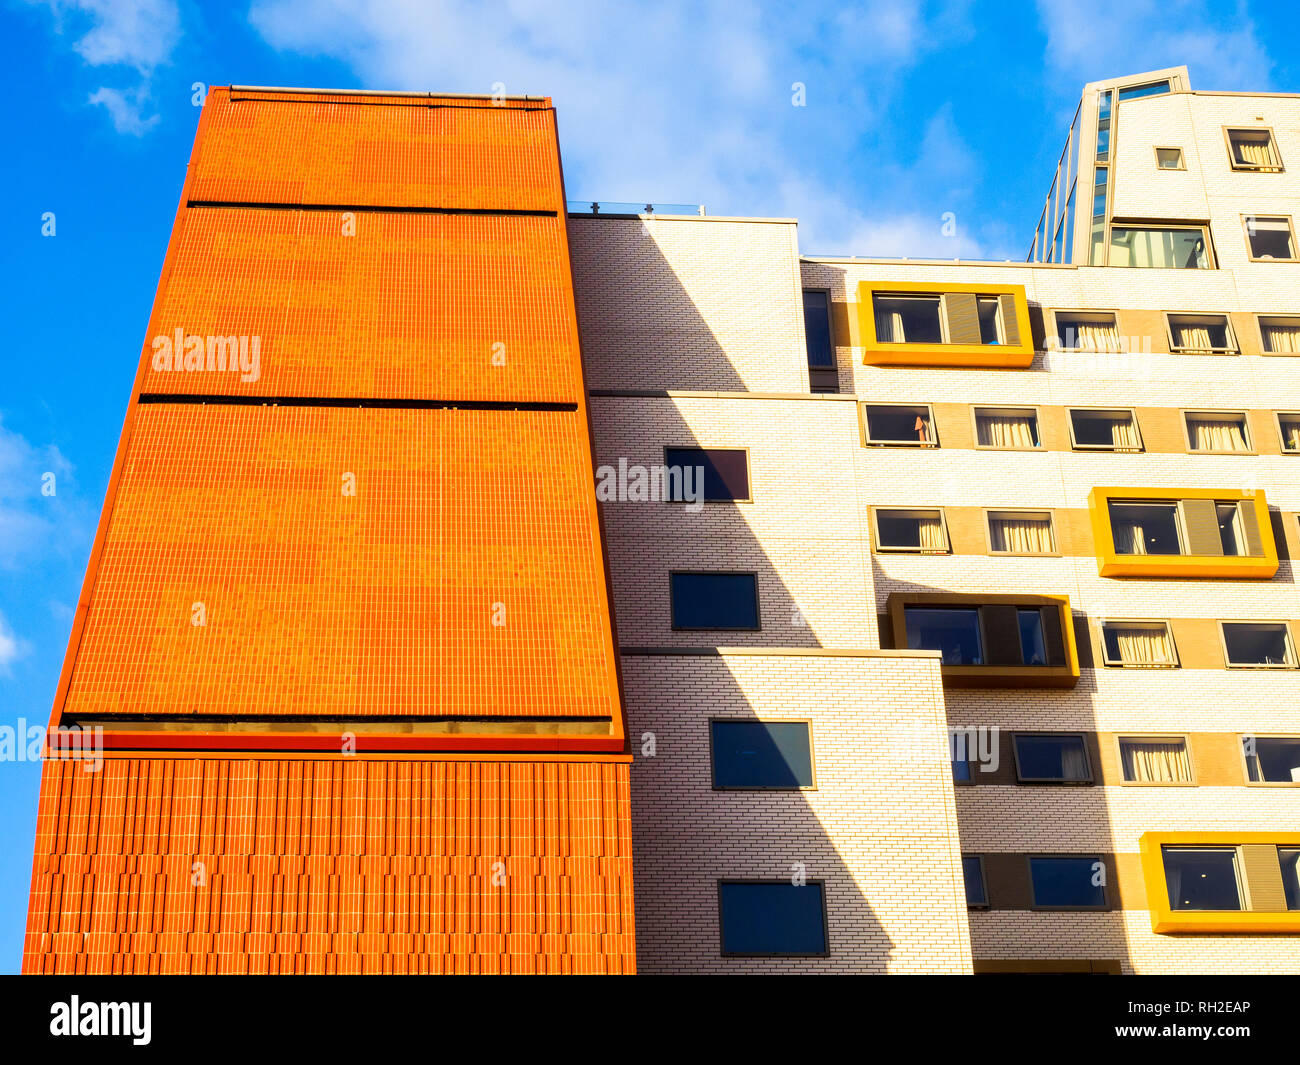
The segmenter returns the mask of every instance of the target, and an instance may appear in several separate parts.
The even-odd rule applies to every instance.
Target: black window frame
[[[669,578],[670,629],[675,632],[758,632],[762,630],[761,596],[757,572],[752,570],[670,570]],[[681,625],[678,621],[678,612],[674,587],[675,578],[684,576],[703,577],[748,577],[753,581],[755,625],[750,626]]]
[[[812,720],[787,718],[773,719],[715,717],[708,718],[710,773],[712,790],[722,792],[806,792],[818,790],[814,732]],[[731,726],[800,725],[804,726],[808,747],[808,759],[811,782],[807,784],[739,785],[718,783],[716,754],[717,750],[715,730],[716,725]]]
[[[822,958],[830,956],[831,951],[826,880],[819,878],[808,879],[802,886],[793,884],[789,879],[780,879],[749,877],[722,877],[717,880],[717,906],[720,956],[726,958]],[[824,949],[816,952],[798,951],[753,952],[749,951],[727,951],[726,945],[725,910],[723,903],[723,888],[727,885],[765,885],[787,887],[793,890],[806,890],[810,887],[818,887],[820,896],[822,933]]]
[[[1079,854],[1061,853],[1039,853],[1026,855],[1026,870],[1028,878],[1030,909],[1035,911],[1058,912],[1103,912],[1112,910],[1111,895],[1108,889],[1111,879],[1110,868],[1103,855],[1098,853]],[[1044,904],[1038,902],[1034,878],[1034,862],[1039,861],[1068,861],[1087,861],[1093,865],[1100,864],[1106,871],[1105,881],[1100,886],[1102,902],[1095,905],[1061,904]]]
[[[674,462],[671,457],[672,452],[698,452],[702,454],[713,452],[728,452],[741,454],[744,458],[745,496],[709,496],[706,490],[702,502],[707,503],[753,503],[753,489],[751,473],[750,449],[746,447],[730,447],[726,446],[708,447],[697,444],[688,444],[678,445],[664,445],[664,467],[668,470],[685,464]],[[673,503],[686,503],[685,499],[672,498],[666,501]],[[707,471],[704,480],[707,485]]]
[[[1022,730],[1011,731],[1011,747],[1017,783],[1029,785],[1078,786],[1090,786],[1096,782],[1096,771],[1093,758],[1088,746],[1087,736],[1084,732],[1066,731],[1051,731],[1041,732]],[[1028,777],[1022,772],[1019,742],[1021,738],[1042,739],[1067,739],[1077,740],[1083,751],[1088,772],[1085,778]]]

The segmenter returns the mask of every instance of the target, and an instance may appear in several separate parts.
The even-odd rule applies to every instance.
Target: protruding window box
[[[895,593],[889,597],[888,604],[894,647],[941,651],[943,683],[953,687],[1074,687],[1080,674],[1069,601],[1066,596],[935,593]]]
[[[859,329],[866,364],[981,367],[1025,369],[1033,363],[1034,350],[1025,289],[1019,285],[879,283],[863,281],[858,289]]]
[[[1146,577],[1269,579],[1277,572],[1278,555],[1264,492],[1243,490],[1095,487],[1089,495],[1091,523],[1100,576],[1107,577]]]

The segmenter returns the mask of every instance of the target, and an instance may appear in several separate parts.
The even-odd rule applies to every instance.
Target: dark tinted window
[[[1059,858],[1030,858],[1030,869],[1034,903],[1037,906],[1078,908],[1101,907],[1105,905],[1104,885],[1093,882],[1100,879],[1102,869],[1099,860],[1093,857],[1077,857]]]
[[[808,364],[810,368],[827,369],[834,368],[835,364],[830,328],[829,305],[829,292],[814,290],[803,290],[803,300]]]
[[[1233,665],[1285,666],[1291,664],[1291,659],[1286,626],[1282,623],[1225,623],[1222,627],[1228,662]]]
[[[1300,783],[1300,738],[1274,737],[1243,737],[1249,779],[1254,782],[1287,783]]]
[[[714,785],[720,788],[789,788],[812,787],[814,783],[810,730],[805,722],[712,721],[711,726]]]
[[[1021,608],[1017,612],[1022,654],[1022,660],[1025,665],[1048,665],[1048,660],[1042,614],[1040,609]]]
[[[795,886],[787,882],[723,882],[719,885],[722,949],[724,954],[823,954],[827,952],[823,887],[820,882],[810,882],[803,886]]]
[[[1281,865],[1286,902],[1289,910],[1300,910],[1300,848],[1290,847],[1279,848],[1279,858]]]
[[[684,470],[690,467],[698,467],[703,469],[703,499],[711,501],[748,500],[750,496],[746,450],[738,449],[666,448],[666,465],[671,469]],[[670,477],[669,482],[673,500],[683,500],[683,478]],[[693,472],[691,478],[699,476]],[[692,479],[692,485],[699,483]]]
[[[1090,779],[1089,763],[1083,738],[1079,736],[1063,735],[1041,735],[1023,734],[1014,736],[1015,750],[1019,776],[1022,780],[1067,781],[1085,781]]]
[[[978,613],[975,608],[907,607],[904,613],[906,631],[909,649],[941,650],[943,663],[949,665],[977,665],[983,662]]]
[[[1204,910],[1233,911],[1242,909],[1237,877],[1235,848],[1173,848],[1165,847],[1163,855],[1169,903],[1172,910]]]
[[[757,578],[753,573],[673,573],[670,586],[672,626],[679,629],[746,629],[755,630],[759,629]]]
[[[984,906],[988,904],[985,888],[981,859],[977,856],[963,856],[962,861],[965,885],[966,899],[968,906]]]

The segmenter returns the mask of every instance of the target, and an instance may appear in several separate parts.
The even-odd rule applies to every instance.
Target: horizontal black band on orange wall
[[[361,213],[422,214],[542,217],[558,218],[559,211],[546,209],[488,208],[338,204],[196,200],[187,200],[187,208],[290,210],[342,213],[350,212]]]
[[[136,400],[141,404],[206,404],[217,405],[351,408],[518,411],[577,412],[577,402],[458,400],[383,398],[270,396],[255,395],[168,393],[140,393]]]

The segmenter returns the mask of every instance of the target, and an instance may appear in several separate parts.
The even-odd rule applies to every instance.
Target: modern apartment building
[[[571,217],[570,236],[599,464],[686,461],[687,449],[717,475],[704,507],[604,502],[631,735],[657,737],[656,757],[637,756],[631,776],[640,970],[1171,972],[1300,972],[1300,672],[1300,601],[1293,565],[1300,537],[1300,271],[1292,219],[1300,210],[1300,96],[1193,92],[1183,68],[1088,85],[1027,263],[801,256],[792,219]],[[934,766],[922,736],[940,718],[957,734],[951,774]],[[787,883],[802,868],[821,898]]]
[[[205,107],[55,708],[54,723],[105,727],[104,770],[53,760],[45,767],[25,965],[28,971],[1300,972],[1300,602],[1292,562],[1300,548],[1300,265],[1291,218],[1300,211],[1300,96],[1194,92],[1181,67],[1087,86],[1026,263],[803,256],[794,220],[565,208],[550,100],[214,89]],[[259,373],[157,369],[155,340],[260,336]]]

